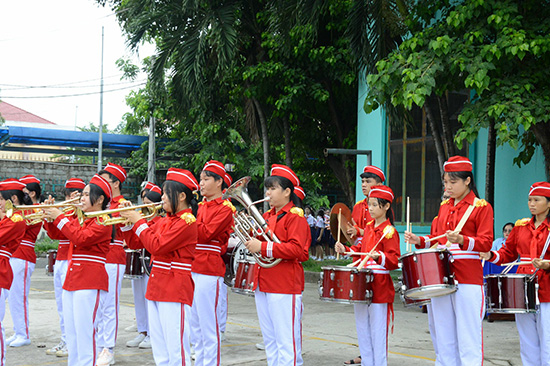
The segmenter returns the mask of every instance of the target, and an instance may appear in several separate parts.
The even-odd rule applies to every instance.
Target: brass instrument
[[[127,222],[127,219],[123,217],[105,217],[116,213],[133,210],[141,210],[144,219],[148,220],[159,214],[159,212],[162,208],[162,202],[155,203],[145,204],[135,206],[131,206],[115,209],[82,213],[81,220],[89,218],[97,218],[98,224],[108,226],[110,225],[123,224]],[[105,219],[100,220],[101,216]]]
[[[234,226],[233,228],[235,233],[243,243],[253,238],[260,237],[267,241],[271,241],[275,243],[280,243],[280,241],[276,236],[269,228],[265,220],[254,204],[267,200],[265,199],[253,202],[247,192],[247,186],[252,177],[247,176],[240,179],[230,186],[223,195],[223,199],[231,198],[235,199],[245,207],[248,213],[240,212],[236,211],[233,216],[234,220]],[[264,268],[270,268],[276,266],[283,259],[266,257],[258,253],[252,253],[253,257],[260,266]]]
[[[43,221],[46,217],[45,213],[42,209],[53,208],[59,208],[62,212],[68,216],[74,215],[76,211],[75,208],[78,208],[79,204],[75,202],[80,201],[80,197],[78,197],[73,199],[67,200],[57,204],[53,204],[49,205],[45,204],[33,205],[21,205],[15,206],[9,199],[4,206],[9,218],[13,215],[14,211],[21,211],[20,213],[27,225],[34,225],[39,223]],[[74,210],[72,213],[68,214],[70,210]],[[25,211],[33,211],[30,213],[25,213]]]

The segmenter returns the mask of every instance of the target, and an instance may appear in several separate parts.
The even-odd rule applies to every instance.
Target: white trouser
[[[302,344],[301,323],[303,311],[302,299],[302,295],[290,294],[268,293],[263,292],[257,289],[255,292],[255,299],[258,316],[266,352],[268,366],[301,366],[303,362],[301,351]]]
[[[357,334],[362,363],[366,365],[381,366],[387,365],[387,355],[388,307],[388,303],[373,303],[369,305],[368,304],[354,304],[355,317]]]
[[[62,287],[64,283],[66,277],[68,266],[68,260],[56,260],[53,270],[54,276],[54,289],[57,308],[58,313],[60,321],[61,336],[61,340],[65,342],[66,338],[64,323],[63,309],[62,298]]]
[[[147,300],[148,308],[148,315],[150,322],[149,330],[154,360],[157,366],[179,366],[186,365],[191,366],[189,339],[189,322],[190,306],[181,303],[169,302],[160,302]]]
[[[220,289],[220,293],[217,310],[220,332],[225,332],[226,328],[227,317],[228,307],[228,288],[226,284],[222,281]]]
[[[138,332],[140,333],[149,331],[148,327],[148,323],[147,302],[145,298],[149,276],[144,274],[142,278],[136,278],[131,280],[134,300],[135,310],[135,314]]]
[[[483,333],[482,322],[485,311],[485,303],[483,285],[458,284],[458,290],[452,294],[431,299],[437,347],[440,360],[436,360],[436,365],[449,366],[470,366],[483,365]]]
[[[5,360],[5,353],[6,349],[5,338],[5,333],[4,328],[2,324],[4,318],[5,312],[5,298],[6,300],[8,290],[4,289],[5,288],[0,288],[0,366],[4,366],[6,365]]]
[[[541,303],[538,312],[533,314],[515,314],[516,324],[520,338],[521,359],[524,366],[550,365],[550,303]]]
[[[119,300],[122,281],[125,270],[125,265],[121,264],[106,263],[105,266],[109,279],[109,292],[102,291],[99,315],[97,346],[99,352],[104,348],[115,348],[118,328],[119,308]]]
[[[428,322],[430,334],[432,341],[434,349],[435,355],[436,353],[436,359],[437,361],[439,357],[437,345],[436,332],[434,322],[432,305],[431,302],[426,305],[427,308]],[[441,360],[438,361],[441,362]]]
[[[9,291],[8,301],[13,323],[14,334],[19,338],[29,339],[29,323],[28,298],[30,286],[31,276],[35,268],[35,264],[31,262],[17,258],[10,258],[10,263],[13,273],[13,279],[11,287]]]
[[[106,291],[96,290],[87,290],[69,291],[63,290],[63,304],[66,336],[68,355],[68,365],[73,366],[94,366],[96,362],[96,341],[95,336],[97,333],[97,313],[99,308],[101,294]]]
[[[218,323],[217,310],[220,288],[223,281],[223,277],[192,273],[192,277],[195,285],[193,303],[191,310],[190,322],[196,358],[195,362],[195,366],[213,366],[220,365],[221,353],[221,344],[219,324]]]

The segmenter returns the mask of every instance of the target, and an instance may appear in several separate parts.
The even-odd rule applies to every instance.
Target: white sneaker
[[[138,347],[142,341],[146,338],[145,334],[141,333],[139,333],[135,338],[127,342],[126,345],[128,347]]]
[[[110,349],[104,348],[100,354],[96,362],[96,366],[106,366],[115,364],[114,353],[109,350]]]
[[[148,349],[152,348],[150,338],[151,337],[147,335],[139,345],[139,348],[142,349]]]
[[[13,334],[13,335],[6,339],[5,343],[8,347],[16,338],[16,334]]]
[[[56,353],[62,349],[62,348],[66,346],[65,342],[64,341],[60,341],[59,344],[51,348],[46,350],[46,354],[51,355],[56,355]]]
[[[68,357],[68,351],[66,343],[60,350],[56,352],[56,356],[59,357]]]
[[[31,340],[27,338],[17,337],[16,338],[16,339],[12,341],[9,345],[11,346],[9,347],[19,347],[29,345],[31,344]]]
[[[263,342],[255,344],[256,348],[259,350],[265,350],[265,344],[266,343]]]

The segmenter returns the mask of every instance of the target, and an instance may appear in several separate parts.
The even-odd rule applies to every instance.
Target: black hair
[[[381,208],[388,204],[390,205],[390,207],[386,212],[386,219],[389,219],[391,224],[393,225],[394,223],[394,217],[393,210],[391,207],[391,202],[385,199],[376,197],[379,207],[381,207]]]
[[[119,188],[122,188],[122,182],[113,174],[108,171],[104,170],[101,170],[96,174],[100,176],[104,174],[107,174],[111,180],[111,181],[115,182],[119,182]]]
[[[369,172],[364,172],[359,176],[362,178],[366,179],[370,178],[375,179],[378,184],[379,182],[379,184],[383,182],[380,176],[377,175],[373,173]]]
[[[213,172],[206,170],[201,171],[207,176],[210,177],[214,178],[215,181],[219,181],[220,180],[222,181],[222,185],[221,187],[222,191],[228,188],[228,186],[223,178],[219,175]]]
[[[183,184],[179,182],[173,181],[165,181],[162,188],[164,192],[167,196],[169,200],[170,206],[172,210],[172,214],[176,214],[178,203],[178,195],[182,192],[186,194],[186,201],[188,205],[191,209],[194,216],[198,215],[197,214],[198,208],[198,203],[196,198],[192,191],[188,187]]]
[[[145,196],[146,198],[147,193],[151,192],[150,191],[150,189],[145,189],[145,188],[140,192],[140,196],[142,200]]]
[[[26,184],[26,188],[30,191],[35,192],[35,196],[38,202],[39,200],[40,202],[42,191],[42,189],[39,183],[34,182]]]
[[[11,197],[15,195],[18,199],[19,202],[18,205],[33,205],[32,199],[31,199],[29,195],[24,192],[20,190],[7,190],[3,191],[0,191],[0,193],[5,200],[11,200]]]
[[[90,202],[92,206],[97,202],[101,195],[102,196],[104,197],[102,204],[101,210],[106,210],[110,200],[109,199],[107,195],[100,186],[97,185],[93,183],[90,183],[89,186],[90,186],[90,190],[89,194]]]
[[[510,222],[506,223],[502,228],[502,230],[503,232],[505,228],[509,225],[512,225],[510,226],[514,227],[514,223]],[[549,213],[550,215],[550,212]]]
[[[156,203],[161,202],[161,197],[163,196],[159,193],[154,191],[148,190],[148,191],[144,196],[143,198],[147,198],[152,202]]]
[[[475,196],[479,198],[479,196],[475,183],[473,175],[473,173],[468,171],[461,171],[457,172],[444,172],[452,179],[458,179],[465,180],[469,177],[470,178],[470,182],[468,186],[470,190],[474,192]],[[443,178],[444,174],[442,177]]]
[[[325,212],[323,209],[319,209],[316,215],[316,216],[320,216],[323,217]]]
[[[64,196],[69,196],[74,192],[80,192],[78,193],[82,194],[83,189],[77,188],[64,188],[63,193]]]
[[[288,188],[291,190],[290,201],[294,203],[294,205],[300,208],[303,208],[302,200],[295,194],[294,190],[294,186],[290,180],[284,177],[278,176],[270,176],[265,180],[264,184],[266,188],[270,188],[274,187],[278,185],[284,190]]]

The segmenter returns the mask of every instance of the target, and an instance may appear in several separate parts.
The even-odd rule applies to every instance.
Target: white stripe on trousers
[[[388,308],[387,303],[373,303],[369,305],[365,304],[357,303],[354,307],[357,335],[362,362],[366,365],[381,366],[387,365],[387,336]]]
[[[533,314],[516,314],[515,318],[520,340],[521,359],[524,366],[550,365],[550,303],[541,303],[538,312]]]
[[[190,306],[180,303],[151,301],[147,300],[148,310],[148,315],[150,322],[149,331],[154,359],[157,366],[191,366],[189,339],[189,322]]]
[[[215,366],[220,364],[221,358],[221,345],[220,332],[217,315],[217,308],[220,289],[223,278],[218,276],[214,276],[192,273],[192,277],[195,285],[193,304],[191,311],[190,321],[192,338],[196,355],[195,366]]]
[[[7,296],[7,290],[3,288],[0,288],[0,366],[5,366],[5,356],[6,350],[5,337],[5,333],[4,328],[2,324],[4,318],[5,312],[5,300]]]
[[[11,287],[9,291],[8,301],[13,323],[13,328],[16,336],[26,339],[29,339],[29,324],[28,297],[30,288],[31,276],[35,267],[35,263],[13,257],[10,259],[10,263],[13,273],[13,279]]]
[[[226,328],[227,317],[228,309],[228,288],[226,284],[222,281],[220,289],[220,293],[217,310],[219,326],[220,332],[225,332]]]
[[[98,315],[99,322],[98,325],[98,336],[97,341],[98,353],[104,348],[110,348],[115,347],[118,329],[119,305],[119,301],[122,281],[125,270],[125,265],[122,264],[106,263],[105,266],[109,279],[109,291],[102,291],[100,309]]]
[[[100,303],[101,293],[106,292],[99,290],[87,290],[69,291],[63,290],[63,304],[68,354],[68,365],[75,366],[86,366],[95,365],[97,355],[96,350],[97,324],[97,314]]]
[[[436,360],[436,365],[449,366],[477,366],[483,364],[483,335],[482,322],[485,312],[485,303],[483,287],[479,285],[465,284],[458,284],[458,290],[452,294],[431,299],[433,317],[438,349],[440,360]]]
[[[147,302],[145,298],[149,276],[143,274],[143,278],[136,278],[131,280],[134,300],[137,329],[139,333],[145,332],[149,331],[148,323]]]
[[[303,365],[303,361],[301,352],[302,346],[302,334],[301,323],[303,311],[302,295],[290,294],[268,293],[263,292],[257,289],[255,292],[255,302],[263,338],[266,349],[267,360],[268,366],[299,366]]]
[[[66,277],[68,266],[68,260],[56,260],[53,271],[54,273],[54,289],[57,308],[58,313],[60,321],[61,336],[61,340],[65,342],[66,338],[64,323],[63,307],[62,302],[62,287]]]

